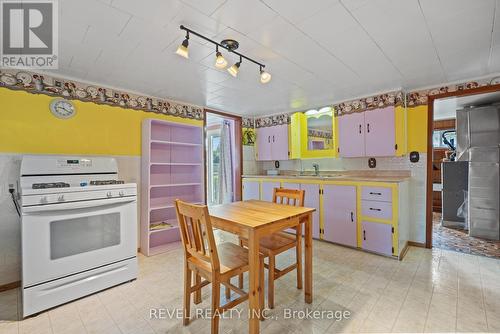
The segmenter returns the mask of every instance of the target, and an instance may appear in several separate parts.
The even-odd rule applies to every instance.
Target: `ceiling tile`
[[[61,9],[60,32],[64,38],[69,39],[71,38],[81,42],[83,37],[80,33],[80,28],[83,27],[91,26],[98,31],[107,36],[115,36],[119,34],[125,26],[128,21],[131,17],[131,15],[109,6],[101,2],[93,0],[84,1],[72,0],[66,0],[60,2]],[[74,30],[78,33],[73,35]]]
[[[186,4],[182,4],[180,9],[177,14],[172,20],[169,24],[180,31],[182,35],[186,34],[179,29],[179,25],[183,25],[193,30],[210,38],[221,32],[227,28],[227,26],[220,22],[206,15],[194,8]]]
[[[301,22],[322,10],[334,4],[338,4],[338,0],[315,0],[301,1],[279,0],[264,0],[262,1],[270,7],[281,16],[285,18],[289,21],[296,24]]]
[[[390,62],[366,33],[344,9],[340,6],[334,6],[333,11],[328,9],[324,10],[321,14],[316,15],[299,25],[300,29],[313,38],[357,73],[363,79],[371,78],[376,80],[382,77],[389,77],[399,80],[401,77],[398,71]],[[331,29],[325,30],[322,22],[328,17],[335,15],[339,16],[343,11],[342,20],[346,24],[335,26]]]
[[[245,34],[249,34],[254,29],[272,20],[277,14],[261,2],[259,1],[237,0],[228,0],[214,13],[211,16],[211,17],[240,32]]]
[[[422,8],[448,80],[458,80],[473,76],[480,76],[488,73],[488,64],[491,42],[491,30],[493,26],[493,14],[496,0],[472,1],[465,1],[459,0],[459,7],[454,1],[452,8],[443,13],[437,11],[443,9],[443,3],[452,4],[448,1],[437,1],[421,0]]]
[[[209,16],[215,12],[219,7],[227,1],[228,0],[182,0],[183,2],[187,4],[206,15]]]
[[[145,2],[134,0],[114,0],[111,5],[112,7],[117,8],[134,16],[159,25],[164,25],[169,23],[178,13],[182,6],[181,2],[178,0],[149,0]]]

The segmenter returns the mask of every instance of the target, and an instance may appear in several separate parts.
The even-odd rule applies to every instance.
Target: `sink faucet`
[[[319,176],[319,164],[315,163],[311,166],[313,166],[315,172],[315,176]]]

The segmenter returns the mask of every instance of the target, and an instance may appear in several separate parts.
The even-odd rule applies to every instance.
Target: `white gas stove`
[[[20,174],[21,202],[23,317],[27,316],[101,290],[137,278],[137,187],[135,183],[126,183],[118,180],[118,169],[115,159],[102,157],[25,156],[22,161]]]

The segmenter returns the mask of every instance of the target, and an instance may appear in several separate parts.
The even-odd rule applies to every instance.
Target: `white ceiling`
[[[500,72],[500,0],[222,0],[65,0],[59,2],[61,9],[60,32],[60,69],[52,73],[154,96],[182,101],[242,115],[259,115],[310,109],[356,97],[399,88],[409,89],[477,77]],[[193,36],[190,40],[190,59],[186,60],[173,53],[186,35],[178,28],[181,23],[216,40],[232,37],[240,42],[239,51],[265,63],[273,78],[268,85],[260,85],[257,65],[243,61],[238,78],[233,78],[226,71],[214,69],[214,47]],[[237,60],[229,55],[230,62]]]
[[[466,107],[482,106],[500,103],[500,92],[494,92],[490,93],[486,93],[482,94],[470,95],[459,97],[452,97],[440,99],[434,101],[434,120],[455,119],[457,110],[462,109]]]

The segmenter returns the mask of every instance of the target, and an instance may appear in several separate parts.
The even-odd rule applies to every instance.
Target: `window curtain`
[[[230,122],[225,119],[222,123],[220,142],[220,152],[219,175],[219,204],[223,204],[232,202],[234,194],[233,185],[232,162],[231,137],[231,133]]]

